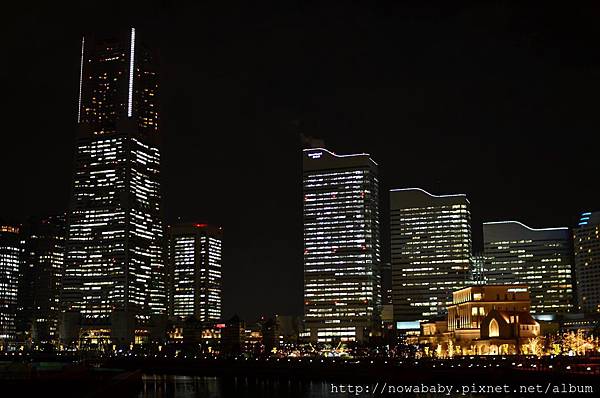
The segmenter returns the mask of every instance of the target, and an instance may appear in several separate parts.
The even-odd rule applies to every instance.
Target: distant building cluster
[[[277,347],[298,342],[327,343],[382,341],[388,334],[420,330],[422,339],[474,354],[518,353],[525,339],[541,335],[540,322],[557,319],[571,325],[588,323],[588,315],[600,313],[600,212],[582,212],[576,226],[556,228],[531,228],[515,220],[483,223],[483,251],[473,251],[471,205],[465,194],[434,195],[419,188],[392,189],[389,193],[389,208],[380,213],[379,167],[369,154],[340,155],[313,145],[303,151],[302,197],[303,221],[304,318],[278,315],[249,325],[237,317],[222,319],[223,228],[193,221],[166,226],[163,215],[157,64],[155,55],[131,30],[113,40],[86,37],[82,40],[77,118],[77,140],[70,205],[65,215],[30,219],[23,223],[0,222],[0,351],[12,345],[117,349],[146,344],[203,345],[208,352],[270,351]],[[389,227],[389,264],[382,264],[381,216]]]
[[[368,154],[337,155],[324,148],[304,149],[304,252],[306,337],[318,342],[343,341],[364,341],[380,335],[389,327],[399,333],[408,333],[421,330],[422,325],[437,320],[447,325],[445,329],[464,337],[463,328],[480,336],[480,321],[470,322],[471,313],[460,318],[460,327],[454,325],[453,312],[458,308],[457,295],[480,288],[490,304],[478,307],[477,317],[489,317],[493,310],[499,311],[495,321],[501,324],[511,317],[500,303],[502,299],[492,300],[490,290],[500,289],[510,296],[512,292],[527,293],[527,305],[519,309],[518,318],[534,325],[535,319],[584,325],[600,311],[600,212],[584,212],[576,226],[556,228],[531,228],[517,221],[497,221],[483,223],[483,251],[473,251],[470,203],[465,194],[434,195],[419,188],[392,189],[389,193],[389,212],[384,213],[390,228],[390,239],[392,315],[380,297],[385,295],[381,283],[379,241],[378,204],[377,165]],[[489,347],[468,346],[469,353],[489,353]],[[515,349],[504,346],[499,351],[508,352]]]

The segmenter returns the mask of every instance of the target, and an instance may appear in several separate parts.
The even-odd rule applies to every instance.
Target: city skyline
[[[183,104],[185,98],[192,98],[190,90],[181,98],[174,94],[192,74],[182,60],[187,60],[182,49],[173,50],[175,39],[190,40],[186,35],[167,34],[161,42],[171,65],[168,75],[174,86],[167,96],[165,181],[165,196],[169,222],[178,218],[207,220],[224,226],[229,240],[224,248],[229,267],[237,273],[224,276],[227,315],[236,312],[249,319],[260,314],[255,308],[268,313],[302,312],[302,267],[300,189],[300,133],[324,139],[327,148],[337,153],[369,152],[380,164],[381,193],[391,188],[417,186],[435,194],[464,191],[472,202],[474,239],[481,247],[481,221],[518,219],[534,227],[574,226],[574,218],[583,211],[593,211],[600,198],[591,184],[585,184],[598,168],[585,156],[579,160],[577,176],[572,169],[579,142],[575,139],[556,142],[544,139],[544,128],[561,120],[550,114],[564,108],[578,126],[590,131],[584,123],[586,112],[585,96],[572,100],[578,105],[563,104],[559,91],[549,103],[538,93],[527,91],[534,117],[515,113],[520,103],[508,107],[510,116],[503,127],[494,126],[495,118],[468,123],[465,132],[461,132],[465,117],[478,107],[465,107],[456,119],[439,109],[448,105],[449,94],[463,86],[452,84],[452,73],[441,73],[441,98],[412,122],[410,110],[398,117],[390,102],[392,95],[383,88],[387,80],[400,91],[402,101],[424,99],[413,91],[419,87],[385,69],[384,82],[370,81],[383,96],[374,106],[337,97],[347,108],[329,103],[327,94],[349,82],[346,78],[359,73],[364,64],[352,67],[347,77],[335,77],[335,63],[328,64],[328,73],[319,76],[318,82],[332,80],[325,90],[314,86],[317,101],[294,84],[283,85],[292,93],[302,93],[297,102],[276,106],[272,121],[266,115],[277,99],[285,97],[284,89],[258,89],[255,85],[269,81],[259,63],[251,63],[251,88],[236,87],[236,72],[226,68],[222,77],[212,63],[205,77],[190,85],[202,97],[202,84],[214,78],[202,103]],[[73,154],[79,62],[78,53],[81,35],[86,29],[73,25],[49,33],[49,38],[25,36],[21,44],[53,39],[68,43],[57,50],[56,65],[25,80],[29,65],[8,86],[17,99],[24,95],[49,95],[45,108],[33,103],[36,117],[29,117],[36,140],[11,135],[8,142],[16,149],[8,154],[8,163],[18,164],[21,159],[34,159],[37,168],[16,173],[5,169],[1,176],[13,194],[2,197],[2,217],[15,217],[21,220],[30,215],[60,213],[66,209]],[[557,73],[565,79],[578,65],[563,66],[551,56],[513,47],[493,35],[503,31],[500,24],[485,36],[500,45],[500,49],[535,63],[550,60],[544,68],[547,77]],[[226,109],[235,109],[233,120],[216,129],[196,127],[196,115],[189,110],[201,109],[201,117],[221,108],[216,114],[222,117]],[[493,67],[494,56],[488,52],[481,58],[471,55],[478,43],[466,41],[467,65],[474,69],[480,60],[492,72],[500,73],[500,82],[517,72],[509,68],[506,77],[500,67]],[[521,28],[518,44],[533,36],[533,49],[548,48],[553,37],[536,38],[534,29]],[[195,189],[190,192],[187,178],[205,174],[212,196]],[[467,12],[450,12],[436,18],[446,22],[467,17],[471,29],[477,28]],[[257,211],[231,211],[241,192],[247,192],[248,207]],[[251,290],[243,285],[247,280],[264,292],[253,304],[244,299]],[[414,167],[422,157],[436,164],[448,164],[447,169]],[[257,28],[247,22],[238,32],[248,29],[254,39],[265,39]],[[461,74],[459,82],[486,83],[482,72],[471,79]],[[17,100],[7,109],[19,119],[23,111],[18,104],[29,103]],[[222,82],[236,100],[216,96]],[[51,121],[51,134],[42,134],[38,119]],[[266,254],[257,247],[268,238],[274,250]],[[389,227],[382,216],[382,237],[385,246]],[[566,184],[562,192],[555,192],[554,178]],[[382,29],[365,40],[380,43]],[[252,224],[256,232],[248,242],[245,229]],[[418,61],[423,62],[430,58],[411,48]],[[274,274],[273,281],[265,281],[253,274]],[[281,183],[269,184],[260,179],[270,175]],[[462,95],[472,100],[482,93],[476,90]],[[267,217],[263,224],[253,222],[257,213]],[[280,258],[289,259],[289,266],[279,270]],[[237,35],[222,39],[235,47]],[[535,130],[521,139],[516,136],[528,128]],[[488,175],[477,173],[478,167],[494,170]],[[420,44],[441,45],[431,37]],[[375,49],[375,61],[388,59]],[[285,63],[286,73],[301,72]],[[412,96],[399,88],[409,83]],[[283,31],[285,38],[303,30]],[[270,40],[268,49],[276,49],[277,39]],[[428,85],[422,92],[432,94],[436,89]],[[48,56],[39,43],[32,48]],[[207,126],[215,126],[221,117],[215,117]],[[470,11],[481,16],[486,7]],[[376,12],[368,18],[386,20]],[[285,73],[276,76],[277,83],[285,80]],[[500,98],[511,99],[511,95],[501,91]],[[559,122],[555,132],[568,129]],[[387,209],[385,194],[379,207]],[[368,88],[357,87],[362,94],[370,93]],[[525,171],[545,172],[535,177]],[[412,151],[396,145],[406,142]],[[531,65],[521,72],[532,75]],[[180,67],[183,78],[173,77]],[[305,65],[310,65],[317,59],[311,56]],[[329,11],[313,12],[331,17]],[[341,32],[349,30],[350,26],[342,24]],[[210,97],[219,99],[207,107]],[[382,251],[383,260],[388,260],[387,250]],[[570,91],[559,84],[563,95]],[[577,31],[567,38],[579,38]],[[541,111],[545,105],[550,105],[550,111]],[[499,89],[495,83],[484,87]],[[245,105],[235,108],[235,100]],[[38,26],[31,34],[42,32]],[[437,123],[427,126],[429,118]],[[270,231],[280,231],[275,238]],[[33,57],[29,51],[23,59]]]

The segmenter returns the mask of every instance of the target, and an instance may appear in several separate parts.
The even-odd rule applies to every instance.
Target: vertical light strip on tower
[[[84,55],[85,37],[82,37],[81,50],[80,70],[79,89],[79,96],[78,105],[77,120],[78,124],[80,121],[81,112],[82,92],[83,70],[84,59]]]
[[[127,113],[128,117],[132,117],[132,104],[133,88],[134,66],[135,41],[135,28],[131,28],[131,40],[130,51],[129,74],[128,98],[128,111]]]

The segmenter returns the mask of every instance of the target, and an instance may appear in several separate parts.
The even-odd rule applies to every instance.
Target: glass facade
[[[572,311],[574,302],[572,245],[571,247],[571,235],[568,228],[556,228],[534,229],[515,221],[489,222],[483,225],[485,275],[489,284],[520,284],[529,286],[531,301],[531,312],[536,314],[565,312]]]
[[[381,305],[381,277],[380,262],[377,164],[366,154],[340,156],[323,149],[308,149],[303,151],[303,212],[304,234],[304,302],[306,327],[310,330],[312,341],[365,341],[377,320]]]
[[[390,202],[391,254],[394,317],[395,321],[424,321],[445,314],[447,306],[451,303],[453,291],[463,288],[470,280],[470,267],[472,252],[470,204],[465,195],[450,195],[436,196],[418,188],[390,190]]]

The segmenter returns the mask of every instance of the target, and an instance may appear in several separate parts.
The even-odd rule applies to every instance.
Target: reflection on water
[[[180,376],[168,375],[143,375],[143,388],[137,398],[191,398],[200,397],[204,398],[223,397],[291,397],[299,398],[310,397],[324,397],[329,396],[326,382],[301,380],[293,381],[273,378],[233,377]]]

